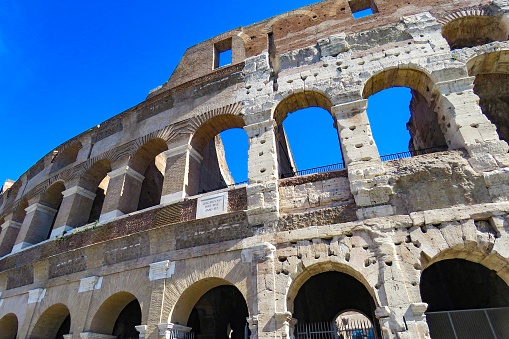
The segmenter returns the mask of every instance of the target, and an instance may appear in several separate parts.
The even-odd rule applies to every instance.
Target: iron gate
[[[338,327],[335,322],[327,322],[296,324],[295,330],[296,334],[296,339],[377,339],[376,331],[370,322],[358,320],[350,322],[347,324],[342,324]]]
[[[474,338],[493,339],[509,339],[509,308],[493,308],[489,309],[483,309],[437,312],[428,312],[426,315],[431,337],[433,339],[470,339]]]

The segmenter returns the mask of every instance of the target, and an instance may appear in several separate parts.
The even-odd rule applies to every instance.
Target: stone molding
[[[74,194],[78,194],[87,198],[91,200],[95,200],[96,194],[82,187],[78,186],[74,186],[62,192],[63,197],[65,198]]]
[[[30,290],[28,293],[29,295],[27,303],[28,304],[38,303],[44,299],[46,293],[46,289],[40,288],[36,288],[38,289]]]
[[[203,159],[203,158],[199,152],[194,149],[191,145],[187,144],[188,145],[184,145],[176,147],[170,150],[164,152],[165,155],[167,159],[171,157],[189,152],[189,153],[196,161],[200,163]]]
[[[130,167],[128,166],[124,166],[112,171],[107,174],[111,180],[112,179],[123,175],[128,175],[133,178],[141,182],[143,181],[145,177]]]
[[[36,210],[44,213],[50,215],[55,215],[58,211],[58,210],[41,204],[39,203],[34,203],[25,209],[26,213],[28,214],[36,211]]]
[[[20,229],[22,225],[21,223],[11,220],[7,220],[7,221],[3,223],[0,227],[1,227],[2,231],[6,229],[7,228],[11,227],[16,229]]]

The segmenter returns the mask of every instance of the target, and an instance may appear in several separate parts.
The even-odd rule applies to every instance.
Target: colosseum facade
[[[149,93],[146,100],[56,147],[15,181],[6,183],[0,197],[0,338],[139,338],[212,339],[467,338],[509,338],[509,278],[509,120],[509,0],[350,0],[326,0],[248,26],[237,28],[189,48],[167,82]],[[329,111],[339,136],[343,164],[307,174],[295,171],[282,123],[290,112],[315,106]],[[409,153],[393,160],[380,155],[371,131],[366,99],[381,90],[402,86],[412,90]],[[218,133],[233,128],[243,128],[249,137],[248,183],[236,184],[230,179]],[[221,67],[218,59],[224,51],[231,51],[231,63]],[[368,9],[373,14],[355,20],[352,13]]]

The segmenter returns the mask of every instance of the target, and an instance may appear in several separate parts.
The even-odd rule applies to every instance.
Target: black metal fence
[[[381,156],[381,160],[384,161],[398,160],[399,159],[412,157],[414,156],[427,154],[445,151],[448,150],[448,146],[438,146],[438,147],[409,151],[386,155]]]
[[[345,168],[343,163],[341,162],[339,163],[333,164],[302,170],[294,172],[286,173],[281,175],[281,178],[286,178],[290,177],[306,175],[311,174],[327,172],[331,171],[340,170]]]
[[[474,338],[493,339],[505,339],[509,338],[509,308],[492,308],[490,309],[483,309],[437,312],[428,312],[426,315],[431,337],[434,339],[470,339]]]
[[[377,339],[376,331],[369,321],[355,320],[339,326],[339,327],[333,322],[324,322],[296,324],[295,330],[296,334],[296,339]]]

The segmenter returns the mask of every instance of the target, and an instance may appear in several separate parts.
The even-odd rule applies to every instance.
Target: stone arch
[[[509,307],[509,286],[495,271],[491,270],[484,264],[456,257],[436,261],[424,269],[421,275],[420,284],[420,292],[423,301],[429,304],[428,311],[441,311],[500,307]]]
[[[95,196],[90,206],[85,210],[80,212],[89,216],[83,220],[82,224],[93,222],[99,219],[107,190],[109,182],[109,178],[107,174],[112,170],[110,160],[102,159],[97,161],[91,166],[86,171],[80,178],[79,185],[80,186],[95,194]],[[80,224],[75,226],[81,226]]]
[[[16,338],[18,331],[18,320],[17,316],[13,313],[9,313],[5,315],[0,319],[0,337],[3,339],[16,339]]]
[[[396,87],[405,87],[410,88],[412,96],[410,104],[410,118],[406,127],[409,131],[410,135],[410,139],[408,147],[411,151],[445,146],[446,142],[443,130],[435,110],[434,80],[428,72],[422,69],[400,66],[401,67],[385,69],[374,74],[365,83],[362,92],[362,98],[367,99],[372,95],[389,88]]]
[[[137,313],[137,306],[141,311],[141,306],[136,296],[128,292],[122,291],[124,292],[117,292],[106,299],[97,310],[91,322],[89,331],[95,333],[106,334],[108,335],[113,334],[114,330],[118,329],[118,322],[121,316],[126,313],[125,310],[128,312],[135,308]],[[141,325],[142,316],[140,310],[139,319],[135,319],[140,321],[137,325]],[[130,314],[126,314],[127,318]],[[138,313],[134,316],[138,317]]]
[[[323,262],[308,266],[301,272],[294,277],[291,284],[288,288],[286,295],[286,307],[289,312],[293,313],[294,309],[294,301],[299,291],[306,282],[311,278],[319,274],[329,272],[337,272],[348,275],[359,282],[367,291],[377,306],[380,303],[375,292],[371,285],[366,279],[366,275],[348,265],[336,262]]]
[[[196,309],[197,305],[204,302],[204,298],[210,297],[215,295],[216,299],[218,294],[223,295],[221,294],[235,295],[235,300],[238,301],[242,299],[244,303],[243,305],[238,305],[246,314],[241,316],[245,319],[248,315],[248,308],[245,296],[243,294],[237,287],[225,279],[213,277],[200,280],[188,287],[181,295],[170,314],[170,323],[186,324],[189,325],[189,322],[196,323],[196,318],[198,315]]]
[[[509,114],[506,113],[509,111],[509,102],[507,98],[509,94],[509,69],[505,60],[509,58],[509,50],[501,50],[478,55],[468,60],[467,65],[468,72],[470,76],[475,76],[474,85],[474,93],[480,97],[479,104],[483,112],[490,121],[496,126],[499,137],[507,142],[509,141]]]
[[[438,252],[431,258],[427,256],[425,252],[421,252],[421,266],[423,271],[434,264],[441,261],[459,258],[482,265],[488,269],[494,271],[509,285],[509,272],[503,269],[509,262],[509,260],[497,252],[491,251],[479,244],[470,244],[470,246],[466,247],[462,245],[458,246],[454,246]]]
[[[284,120],[289,114],[302,109],[313,107],[318,107],[323,109],[330,113],[332,117],[331,109],[333,105],[331,100],[327,94],[317,91],[301,91],[303,92],[293,93],[283,98],[274,109],[273,118],[276,121],[277,125],[281,125]]]
[[[78,154],[82,147],[80,141],[66,147],[61,150],[54,150],[53,157],[51,161],[52,165],[49,173],[52,173],[73,163],[76,161]]]
[[[346,265],[338,263],[318,263],[310,266],[295,278],[290,287],[287,294],[287,309],[297,321],[297,326],[292,330],[298,334],[303,335],[302,331],[306,331],[307,324],[321,324],[324,329],[334,323],[340,314],[349,311],[365,315],[369,322],[362,325],[372,328],[365,331],[380,332],[380,328],[375,316],[375,311],[378,305],[375,292],[361,273]],[[355,331],[355,326],[351,329]]]
[[[46,309],[37,320],[28,338],[33,339],[37,339],[60,338],[64,334],[69,334],[71,323],[71,317],[70,312],[66,305],[62,304],[54,304]]]
[[[286,95],[275,107],[272,116],[276,123],[275,133],[276,139],[276,146],[278,161],[278,171],[281,177],[293,176],[297,168],[291,148],[287,136],[287,132],[283,126],[284,120],[292,113],[309,108],[321,108],[331,115],[332,120],[331,124],[336,131],[334,136],[328,134],[328,143],[338,137],[338,144],[330,147],[339,147],[338,153],[341,158],[341,144],[339,141],[339,133],[336,122],[331,110],[333,105],[329,96],[323,92],[312,90],[314,91],[303,91]],[[310,137],[318,139],[324,135],[311,134]],[[328,165],[331,163],[322,163],[317,166]],[[317,114],[318,121],[320,112],[313,112]],[[342,159],[338,159],[334,162],[342,162]],[[312,116],[306,115],[306,119]],[[308,111],[303,114],[311,113]],[[328,131],[324,130],[325,134]]]
[[[476,9],[463,10],[450,13],[442,18],[440,21],[442,24],[442,35],[447,41],[451,49],[455,49],[467,47],[472,47],[482,45],[496,41],[506,41],[509,33],[507,20],[503,14],[494,14],[489,9],[475,8]]]
[[[237,114],[218,114],[209,118],[200,124],[192,135],[190,142],[192,155],[189,161],[188,184],[187,191],[189,195],[225,188],[229,185],[234,184],[226,161],[224,150],[224,146],[219,134],[225,130],[237,128],[241,129],[246,125],[243,117]]]
[[[165,173],[166,159],[162,153],[168,149],[166,141],[159,137],[155,137],[148,140],[144,138],[140,139],[138,143],[143,143],[132,156],[129,161],[128,166],[143,176],[143,180],[138,190],[131,192],[138,197],[138,201],[136,211],[157,205],[160,203],[164,177]]]

